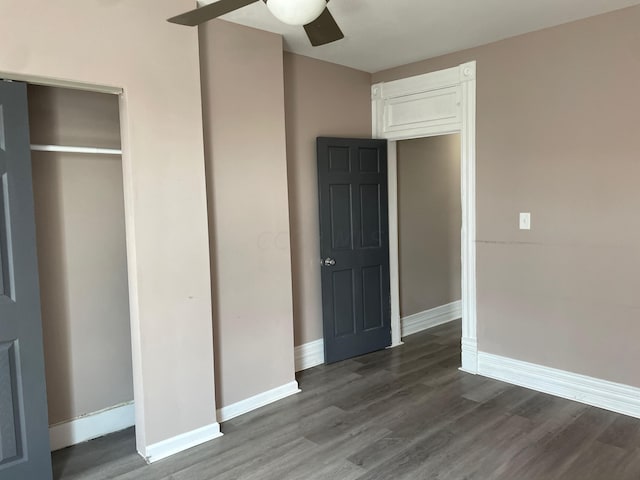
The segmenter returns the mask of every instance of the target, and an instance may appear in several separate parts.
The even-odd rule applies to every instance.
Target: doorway
[[[461,253],[460,156],[460,134],[452,134],[397,141],[398,173],[398,211],[400,307],[402,338],[415,333],[461,318]]]
[[[56,450],[135,425],[127,261],[125,234],[123,176],[121,153],[119,100],[118,95],[28,84],[29,121],[37,246],[51,448]]]
[[[372,86],[372,137],[388,140],[389,226],[392,346],[402,345],[400,310],[397,191],[397,141],[456,133],[460,133],[461,155],[461,195],[462,213],[461,252],[462,272],[461,276],[462,318],[462,371],[477,374],[476,262],[475,236],[476,232],[475,174],[476,62],[472,61],[452,68],[389,82],[378,83]]]

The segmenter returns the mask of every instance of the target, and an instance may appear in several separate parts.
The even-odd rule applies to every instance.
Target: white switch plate
[[[527,212],[523,213],[520,213],[519,220],[519,226],[521,230],[530,230],[531,228],[531,214]]]

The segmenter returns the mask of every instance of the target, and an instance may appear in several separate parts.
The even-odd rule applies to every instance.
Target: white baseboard
[[[461,318],[462,314],[462,301],[456,301],[448,304],[437,307],[405,317],[401,319],[402,331],[402,337],[414,334],[457,319]]]
[[[630,416],[640,418],[640,388],[611,382],[569,372],[499,356],[483,352],[478,352],[478,374],[528,388]]]
[[[311,342],[295,347],[294,351],[295,361],[295,370],[296,372],[317,366],[324,363],[324,343],[323,338],[315,341]]]
[[[217,410],[219,422],[224,422],[232,419],[236,417],[272,403],[289,396],[300,392],[297,380],[287,384],[230,405]]]
[[[148,463],[153,463],[178,453],[184,451],[222,436],[219,425],[217,422],[210,425],[179,435],[157,443],[147,446],[144,452],[140,453]]]
[[[135,425],[135,413],[133,401],[89,414],[69,421],[63,422],[50,426],[49,430],[51,450],[54,451],[74,445],[131,427]]]

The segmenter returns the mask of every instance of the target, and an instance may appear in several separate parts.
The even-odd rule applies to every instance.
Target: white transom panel
[[[444,126],[449,126],[454,129],[459,127],[461,119],[460,87],[456,86],[384,100],[384,134],[403,131],[409,129],[417,129]]]

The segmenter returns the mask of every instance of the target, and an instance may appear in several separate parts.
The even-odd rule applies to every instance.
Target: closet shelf
[[[98,148],[90,147],[77,147],[73,146],[51,145],[41,145],[31,144],[31,151],[56,152],[93,154],[112,155],[121,155],[123,150],[117,149]]]

